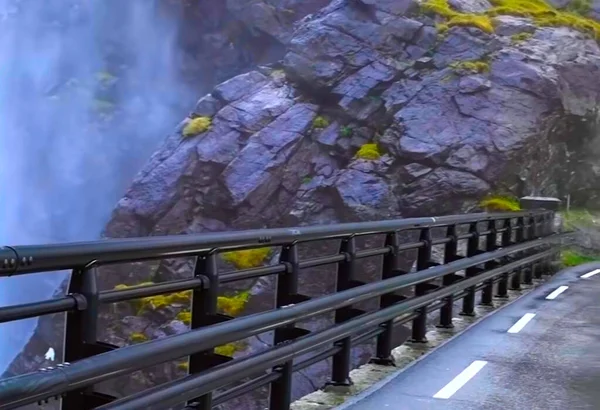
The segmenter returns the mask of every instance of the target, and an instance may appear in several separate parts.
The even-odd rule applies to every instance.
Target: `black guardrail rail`
[[[515,289],[552,270],[550,266],[565,236],[553,233],[554,212],[541,210],[536,211],[490,214],[475,214],[194,235],[109,240],[61,245],[0,247],[0,277],[72,269],[71,282],[66,296],[31,304],[0,307],[0,323],[67,311],[64,353],[65,363],[35,372],[0,380],[0,409],[13,409],[36,402],[59,399],[63,410],[108,409],[166,409],[185,403],[186,409],[206,410],[266,385],[270,386],[270,410],[287,410],[291,405],[292,373],[332,357],[331,384],[348,385],[351,366],[350,353],[353,345],[376,338],[375,364],[393,365],[393,330],[396,325],[412,322],[412,341],[425,341],[427,313],[440,308],[440,326],[451,327],[454,301],[463,298],[463,314],[473,314],[477,292],[481,291],[481,304],[492,304],[495,286],[497,296],[506,297],[509,286]],[[120,348],[96,340],[99,305],[188,290],[192,291],[190,331],[179,334]],[[192,278],[120,290],[98,291],[97,268],[104,265],[180,257],[197,257]],[[238,318],[229,317],[216,313],[220,285],[268,275],[277,275],[275,309]],[[120,399],[93,390],[96,384],[143,369],[189,356],[188,376]],[[218,272],[216,256],[223,252],[265,246],[281,246],[279,262],[273,265],[230,272]],[[326,265],[336,265],[337,290],[332,294],[310,298],[298,292],[298,279],[302,269]],[[216,354],[213,348],[270,331],[274,332],[274,345],[256,354],[234,359]],[[339,253],[300,260],[297,249],[301,243],[337,239],[341,241]],[[381,280],[365,283],[356,280],[356,264],[359,259],[383,256]],[[330,327],[313,332],[294,325],[298,322],[331,312],[336,316]],[[356,239],[368,235],[380,235],[386,239],[383,247],[357,251]],[[400,254],[410,250],[416,251],[416,272],[400,270]],[[377,299],[379,308],[368,312],[353,307],[360,302]],[[432,261],[432,247],[444,246],[443,264]],[[402,243],[401,232],[418,231],[418,241]],[[465,255],[458,254],[459,241],[467,241]],[[445,230],[441,237],[432,236],[432,229]],[[400,295],[407,288],[415,289],[412,296]],[[222,389],[248,378],[246,382]],[[308,359],[296,360],[312,353]],[[438,286],[431,282],[442,279]]]

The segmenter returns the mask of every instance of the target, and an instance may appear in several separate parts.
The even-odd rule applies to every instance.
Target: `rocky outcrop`
[[[234,11],[257,19],[257,28],[288,44],[283,61],[231,78],[200,99],[190,118],[185,119],[148,162],[117,205],[104,233],[108,238],[197,233],[252,228],[292,226],[457,213],[474,209],[482,196],[499,189],[515,193],[560,196],[573,188],[565,179],[572,169],[560,167],[574,151],[581,155],[596,143],[597,110],[600,105],[600,84],[596,80],[600,64],[599,44],[569,27],[539,28],[531,19],[494,16],[495,34],[472,27],[453,27],[441,36],[432,17],[421,14],[418,3],[410,0],[337,0],[300,22],[293,34],[281,29],[264,2],[226,2]],[[143,332],[149,339],[185,329],[172,312],[134,318],[130,309],[116,310],[104,314],[104,339],[121,346],[130,342],[132,332]],[[148,281],[160,281],[191,276],[192,260],[176,260],[102,269],[100,282],[105,289]],[[227,287],[223,291],[247,290],[251,293],[244,315],[273,307],[273,280],[259,279]],[[335,278],[330,267],[303,270],[299,291],[311,297],[334,290]],[[183,372],[173,364],[109,388],[123,394],[164,381]],[[323,384],[329,374],[327,364],[316,365],[295,376],[295,398]],[[197,116],[211,117],[211,129],[193,137],[182,137],[182,129]],[[339,242],[302,246],[301,257],[337,253]],[[362,261],[361,280],[369,281],[378,278],[381,260]],[[489,9],[487,2],[455,1],[452,6],[467,13]],[[267,336],[248,341],[235,355],[258,351],[270,342]],[[370,344],[355,349],[354,364],[364,362],[372,352]],[[236,407],[256,408],[257,395],[238,400]],[[303,325],[315,329],[328,325],[331,318],[322,318]],[[578,163],[581,172],[595,170],[593,162]],[[600,191],[600,185],[591,179],[586,189]],[[222,271],[234,269],[228,261],[220,260]],[[377,239],[363,240],[361,247],[377,245]],[[407,268],[412,263],[411,254],[406,257]],[[27,351],[17,361],[27,360]]]

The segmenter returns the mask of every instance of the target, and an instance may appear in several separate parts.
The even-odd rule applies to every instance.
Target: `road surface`
[[[402,372],[379,384],[342,406],[338,410],[448,410],[495,409],[559,410],[600,409],[600,264],[596,263],[565,270],[548,282],[488,317]]]

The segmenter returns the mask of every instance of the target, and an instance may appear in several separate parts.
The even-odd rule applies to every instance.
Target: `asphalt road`
[[[488,317],[402,372],[375,386],[338,409],[359,410],[409,410],[432,409],[457,410],[486,409],[553,410],[600,409],[600,264],[596,263],[569,269],[558,274],[555,278]],[[579,277],[596,269],[599,273],[587,278]]]

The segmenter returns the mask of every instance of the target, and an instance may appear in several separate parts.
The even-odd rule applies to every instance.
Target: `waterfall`
[[[164,0],[0,0],[0,245],[36,244],[97,239],[113,207],[135,174],[190,107],[196,94],[180,81],[177,67],[181,57],[177,45],[177,15],[165,13]],[[50,297],[64,278],[63,272],[0,279],[0,306],[33,302]],[[0,324],[0,374],[21,350],[33,332],[37,319]]]

